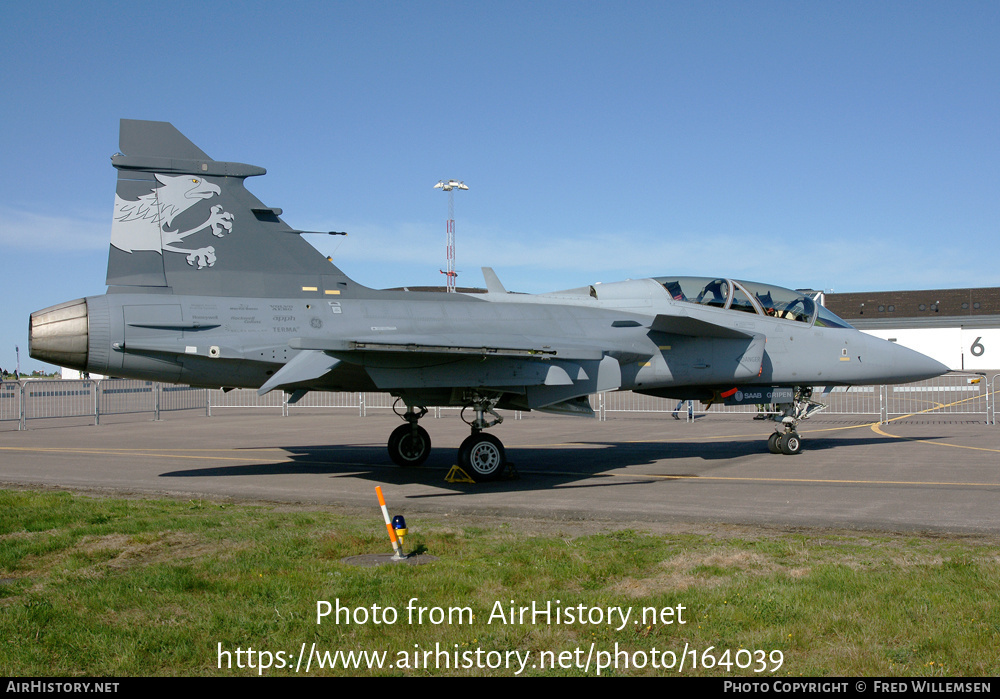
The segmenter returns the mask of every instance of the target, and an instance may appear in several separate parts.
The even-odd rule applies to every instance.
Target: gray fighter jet
[[[773,453],[796,454],[802,447],[795,425],[822,405],[812,398],[813,386],[911,382],[946,373],[947,367],[921,354],[863,334],[803,294],[775,286],[729,279],[668,276],[601,284],[539,295],[508,293],[490,268],[483,269],[488,293],[474,294],[375,290],[354,282],[281,219],[282,210],[264,205],[244,188],[245,178],[266,173],[258,166],[213,160],[167,122],[121,120],[120,152],[111,158],[118,176],[107,276],[108,293],[67,302],[30,315],[30,355],[37,359],[94,373],[211,387],[247,387],[288,392],[293,403],[309,391],[385,391],[395,396],[403,424],[388,436],[389,455],[400,466],[418,466],[430,455],[431,438],[418,422],[430,406],[459,406],[472,431],[458,451],[458,464],[477,481],[498,478],[507,466],[502,442],[484,430],[502,421],[497,409],[534,410],[593,416],[587,396],[598,391],[623,390],[677,399],[778,404],[784,409],[767,444]]]

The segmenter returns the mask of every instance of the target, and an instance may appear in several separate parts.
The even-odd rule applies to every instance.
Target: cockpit
[[[849,324],[809,297],[799,292],[779,287],[750,282],[718,278],[686,277],[655,277],[655,281],[661,284],[674,300],[788,320],[825,327],[852,328]]]

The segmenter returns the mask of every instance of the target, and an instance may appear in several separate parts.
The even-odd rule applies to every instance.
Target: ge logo
[[[981,336],[976,338],[970,349],[973,356],[979,357],[983,355],[985,351],[985,347],[981,344],[980,340],[983,338]]]

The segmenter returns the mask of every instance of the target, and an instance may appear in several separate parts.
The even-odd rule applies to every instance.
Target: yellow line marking
[[[213,449],[205,448],[177,449],[131,448],[118,448],[108,447],[96,448],[76,447],[72,448],[58,447],[15,447],[5,446],[0,449],[13,450],[35,450],[77,453],[93,450],[97,453],[110,453],[114,452],[131,453],[164,452],[232,452],[239,453],[245,451],[260,451],[265,450],[286,451],[282,447],[250,447]]]
[[[291,453],[275,448],[282,453],[272,458],[256,458],[248,456],[221,456],[190,454],[182,454],[175,452],[159,450],[99,449],[86,449],[26,447],[0,447],[0,451],[11,451],[53,453],[69,455],[94,455],[150,457],[160,457],[170,459],[205,460],[218,460],[245,463],[281,463],[292,462],[302,464],[317,464],[359,466],[379,466],[379,464],[373,464],[310,459],[303,459],[301,453]],[[235,450],[187,450],[191,451],[237,451]]]
[[[647,443],[664,444],[676,442],[704,441],[709,440],[756,439],[762,437],[761,432],[751,434],[717,435],[702,435],[686,437],[654,438],[634,440],[619,440],[614,443],[621,444],[638,444]],[[862,428],[867,428],[877,423],[864,422],[860,424],[826,428],[820,428],[809,430],[800,430],[800,434],[810,434],[822,432]],[[578,446],[592,444],[588,442],[575,441],[571,442],[538,444],[521,444],[515,446],[518,448],[537,448]],[[595,445],[600,446],[606,442],[598,439]]]
[[[1000,453],[1000,449],[995,449],[954,444],[901,436],[891,434],[882,430],[879,423],[872,423],[871,428],[874,432],[887,437],[945,447],[960,448],[974,450]],[[899,420],[917,415],[928,413],[942,408],[951,407],[962,403],[981,398],[979,394],[946,404],[939,404],[935,407],[926,409],[913,413],[892,418],[886,421],[890,422]],[[998,393],[999,391],[993,391],[990,395]]]
[[[835,484],[895,485],[924,486],[928,485],[947,486],[976,486],[997,487],[1000,483],[945,482],[905,481],[852,480],[848,479],[811,479],[755,477],[735,477],[652,474],[609,473],[604,475],[633,478],[652,478],[666,480],[732,481],[771,482],[800,483]],[[538,471],[538,473],[551,473],[547,471]]]
[[[182,454],[156,451],[115,449],[76,449],[58,448],[0,447],[0,450],[11,451],[57,453],[70,455],[77,454],[123,456],[161,457],[168,458],[213,460],[273,462],[274,458],[270,459],[246,457],[235,457],[196,455],[186,455]]]
[[[881,429],[877,422],[870,427],[873,431],[883,436],[910,441],[945,447],[959,448],[973,450],[1000,453],[1000,449],[987,448],[964,445],[955,444],[915,438],[901,436],[888,433]]]

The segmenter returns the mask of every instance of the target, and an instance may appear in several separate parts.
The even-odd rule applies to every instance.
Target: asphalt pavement
[[[87,492],[229,499],[376,508],[375,486],[381,485],[394,513],[429,512],[596,522],[722,523],[795,527],[826,527],[870,530],[994,534],[1000,531],[1000,428],[977,420],[916,416],[879,425],[851,418],[817,417],[800,424],[803,453],[792,456],[770,454],[765,443],[772,424],[737,415],[706,415],[691,422],[672,420],[669,415],[616,416],[606,421],[526,414],[519,421],[511,416],[490,431],[503,441],[517,478],[482,484],[450,483],[444,479],[469,428],[453,414],[420,422],[430,433],[434,449],[425,466],[403,470],[391,463],[384,442],[400,420],[386,411],[363,417],[340,410],[288,416],[244,411],[209,417],[181,411],[154,422],[146,416],[128,416],[98,425],[37,421],[26,431],[0,431],[0,484],[10,487],[63,488]]]

